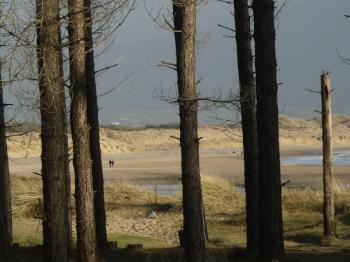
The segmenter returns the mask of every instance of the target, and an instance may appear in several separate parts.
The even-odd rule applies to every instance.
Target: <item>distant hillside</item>
[[[161,150],[163,151],[175,149],[179,147],[179,141],[175,138],[179,137],[179,131],[177,127],[169,128],[162,126],[158,128],[153,126],[151,128],[127,129],[116,130],[109,128],[100,128],[101,146],[103,154],[119,154],[136,152],[153,151]],[[311,146],[316,146],[321,144],[321,135],[320,118],[313,118],[308,120],[304,120],[281,115],[279,119],[280,131],[280,143],[282,147]],[[235,125],[230,127],[220,126],[216,126],[200,127],[198,136],[203,137],[200,144],[202,149],[242,148],[242,139],[241,130],[239,125]],[[22,136],[13,136],[17,134],[10,132],[8,140],[8,145],[10,157],[36,156],[40,156],[40,138],[37,132],[28,133]],[[333,141],[335,145],[350,146],[350,116],[346,115],[335,115],[333,118]]]

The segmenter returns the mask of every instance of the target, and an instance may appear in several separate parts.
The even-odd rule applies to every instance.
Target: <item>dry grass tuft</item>
[[[42,182],[40,178],[27,177],[11,176],[11,185],[12,207],[12,211],[14,216],[23,217],[42,218],[43,203],[42,190]]]
[[[133,186],[124,182],[108,182],[105,186],[105,195],[106,211],[123,210],[138,210],[141,208],[165,209],[162,211],[171,212],[181,212],[182,208],[182,202],[181,195],[173,196],[163,195],[157,194],[157,206],[154,206],[155,200],[155,194],[151,191],[143,190],[139,187]],[[202,185],[204,202],[207,215],[243,214],[245,205],[244,194],[240,193],[232,182],[226,179],[215,176],[202,176]],[[42,218],[43,203],[42,196],[42,182],[40,178],[12,176],[12,192],[13,214],[18,217]],[[283,189],[282,199],[283,201],[283,209],[286,211],[311,211],[321,213],[323,205],[323,194],[322,190],[308,187],[304,188],[289,188],[287,187]],[[341,214],[350,210],[350,193],[348,188],[338,181],[335,181],[334,185],[335,197],[336,213]]]
[[[283,209],[291,211],[296,210],[301,210],[318,211],[322,210],[323,196],[322,191],[318,190],[308,187],[304,188],[283,188],[282,199]]]
[[[207,214],[230,213],[235,213],[241,211],[244,206],[244,198],[236,192],[234,184],[226,179],[214,176],[202,176],[203,196]],[[12,190],[13,212],[14,216],[42,218],[42,182],[40,178],[12,176]],[[106,211],[112,211],[118,209],[125,208],[129,209],[154,205],[155,200],[155,196],[154,192],[140,189],[139,187],[133,186],[124,182],[108,182],[105,186],[105,195]],[[163,206],[166,204],[169,212],[180,212],[182,208],[182,204],[181,195],[175,196],[160,195],[158,192],[157,199],[157,204]]]
[[[282,200],[283,206],[285,210],[289,211],[298,210],[307,211],[322,212],[323,206],[323,191],[320,189],[314,189],[310,187],[304,188],[287,188],[283,189]],[[333,184],[336,213],[340,214],[345,212],[350,209],[350,193],[348,188],[340,181],[334,179],[334,186]]]
[[[132,208],[152,206],[155,204],[155,193],[151,191],[143,190],[141,188],[128,184],[124,182],[110,182],[105,185],[105,197],[106,211],[112,211],[117,209],[126,208]],[[160,195],[158,192],[157,197],[157,204],[162,204],[166,203],[173,204],[175,207],[179,201],[178,197],[173,196]]]
[[[216,176],[202,176],[202,185],[204,202],[207,214],[230,213],[237,213],[241,212],[244,208],[244,200],[243,195],[238,193],[234,183],[226,179]]]

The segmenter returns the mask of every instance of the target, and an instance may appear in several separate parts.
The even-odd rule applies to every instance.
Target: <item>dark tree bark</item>
[[[178,86],[180,118],[180,135],[183,196],[184,227],[183,233],[185,260],[189,262],[204,261],[205,259],[204,219],[202,207],[202,195],[199,165],[199,148],[197,112],[197,98],[195,74],[195,44],[196,22],[196,1],[187,0],[181,1],[173,1],[173,7],[175,34],[177,65]]]
[[[106,217],[104,197],[104,182],[102,164],[100,144],[98,108],[96,87],[95,70],[92,29],[91,8],[91,0],[86,0],[87,13],[86,11],[87,18],[86,47],[87,51],[86,56],[87,84],[87,117],[90,130],[90,148],[92,163],[93,184],[94,194],[95,217],[97,240],[97,247],[99,250],[108,248],[108,244],[106,228]]]
[[[4,115],[5,106],[3,96],[3,84],[1,74],[2,67],[0,61],[0,257],[7,254],[10,250],[12,246],[12,215],[11,200],[10,183],[10,179],[8,157],[6,137],[5,114]]]
[[[67,133],[68,125],[67,113],[65,110],[65,141],[64,145],[65,149],[65,155],[66,173],[66,177],[67,193],[66,197],[67,197],[68,220],[68,237],[67,244],[68,252],[72,250],[73,243],[72,222],[72,211],[71,190],[71,184],[70,169],[69,150],[68,137]]]
[[[321,87],[322,109],[322,130],[323,152],[323,179],[324,201],[323,209],[324,223],[323,222],[324,234],[325,236],[332,237],[336,236],[335,210],[334,205],[333,180],[332,150],[332,124],[331,101],[331,78],[328,72],[321,75]]]
[[[44,261],[68,261],[68,244],[69,236],[68,213],[67,190],[67,167],[66,163],[67,154],[65,145],[66,141],[65,101],[63,75],[62,69],[61,38],[59,19],[59,0],[45,0],[36,2],[37,14],[37,49],[41,116],[42,164],[43,191],[44,197],[44,216],[43,227],[44,249]]]
[[[254,20],[254,32],[256,55],[256,75],[257,97],[257,121],[259,161],[259,239],[259,245],[258,249],[259,257],[269,259],[280,259],[284,254],[283,230],[281,196],[281,191],[279,139],[278,110],[277,95],[278,89],[276,71],[275,31],[274,22],[274,0],[254,0],[253,4]]]
[[[94,262],[96,258],[96,235],[94,213],[94,202],[90,150],[89,130],[87,116],[87,77],[86,54],[86,42],[85,40],[87,27],[86,18],[86,8],[84,0],[68,0],[69,24],[68,30],[69,32],[70,60],[70,85],[72,96],[70,120],[71,120],[71,125],[74,155],[73,160],[75,176],[75,189],[77,224],[77,239],[78,261],[83,262]]]
[[[244,173],[245,181],[246,203],[246,210],[247,242],[246,246],[248,253],[257,253],[258,239],[258,153],[257,134],[256,111],[256,99],[255,84],[253,68],[253,59],[251,43],[251,24],[249,12],[249,5],[248,0],[234,0],[234,11],[235,21],[238,67],[240,87],[240,98],[243,140],[244,158]]]

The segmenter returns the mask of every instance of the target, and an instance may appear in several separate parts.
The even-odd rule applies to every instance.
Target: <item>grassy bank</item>
[[[158,261],[175,261],[180,260],[182,251],[178,248],[177,232],[181,227],[182,221],[181,196],[158,196],[156,205],[154,192],[143,191],[136,187],[125,183],[115,183],[107,182],[106,187],[106,205],[109,240],[118,242],[119,247],[100,255],[100,261]],[[293,188],[283,187],[283,201],[286,248],[288,261],[350,261],[350,193],[340,184],[336,184],[336,212],[338,239],[325,239],[322,235],[322,191],[309,188]],[[231,261],[234,257],[234,261],[253,261],[244,255],[245,233],[244,195],[237,190],[232,182],[212,176],[203,176],[203,192],[210,238],[207,244],[209,261]],[[6,261],[38,261],[40,249],[35,246],[42,243],[41,228],[42,211],[41,180],[33,178],[25,178],[13,177],[12,185],[14,212],[14,241],[20,243],[21,248],[16,250],[13,255]],[[145,246],[142,250],[132,251],[125,249],[127,244],[141,243]],[[151,219],[145,217],[150,210],[155,210],[157,218]]]

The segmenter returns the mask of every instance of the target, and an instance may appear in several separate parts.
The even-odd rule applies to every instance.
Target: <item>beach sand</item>
[[[172,137],[179,137],[179,131],[175,129],[167,129],[155,128],[132,131],[114,130],[101,128],[101,148],[103,155],[103,163],[105,180],[120,180],[135,184],[151,185],[160,184],[178,184],[180,180],[180,152],[179,141]],[[238,124],[230,127],[218,126],[200,127],[198,136],[202,137],[200,145],[200,156],[201,173],[205,175],[214,175],[228,178],[239,184],[243,184],[242,138],[241,128]],[[321,131],[319,118],[303,120],[280,115],[280,134],[281,156],[286,156],[316,153],[321,151]],[[10,136],[8,142],[10,162],[10,170],[12,174],[23,175],[34,175],[40,173],[41,166],[40,159],[40,138],[38,133],[32,133],[24,136]],[[282,181],[290,180],[291,185],[309,184],[315,186],[321,185],[322,179],[322,170],[320,166],[311,166],[294,165],[290,166],[282,166]],[[350,116],[336,115],[333,119],[333,137],[334,149],[350,149]],[[350,184],[350,167],[334,167],[335,178]],[[115,160],[115,166],[111,169],[108,164],[109,160]]]
[[[172,151],[159,151],[117,155],[103,156],[104,176],[106,181],[113,180],[124,181],[131,184],[142,185],[175,184],[180,184],[180,171],[180,153],[177,149]],[[200,158],[201,174],[206,175],[213,175],[227,178],[240,185],[244,183],[243,169],[243,159],[239,158],[233,154],[231,150],[219,149],[221,150],[202,150]],[[282,177],[282,182],[290,180],[289,185],[304,185],[321,186],[322,182],[322,166],[290,165],[282,165],[281,169]],[[24,176],[35,176],[35,173],[40,173],[40,157],[32,157],[30,158],[18,158],[10,160],[10,169],[12,174]],[[350,166],[340,167],[335,166],[334,171],[335,179],[342,181],[343,183],[350,184]],[[313,149],[309,148],[300,148],[296,149],[283,149],[281,155],[297,155],[320,151],[316,148]],[[115,161],[115,166],[110,168],[107,161],[111,159]]]
[[[101,129],[101,147],[103,154],[103,163],[105,183],[105,191],[107,215],[107,229],[110,236],[114,234],[124,234],[151,238],[160,240],[168,246],[177,246],[177,233],[182,224],[182,217],[179,196],[161,196],[168,198],[173,197],[171,210],[163,212],[156,210],[158,215],[157,219],[149,219],[144,217],[153,205],[154,198],[153,185],[180,185],[181,163],[179,141],[170,136],[179,137],[178,129],[153,129],[133,131],[125,131]],[[200,164],[204,194],[206,189],[205,180],[216,180],[215,176],[226,178],[240,186],[244,183],[241,134],[240,126],[230,127],[203,127],[198,131],[201,137],[200,150]],[[308,121],[286,117],[280,117],[280,133],[281,157],[312,154],[321,152],[321,133],[319,119],[314,119]],[[39,177],[41,171],[40,150],[40,136],[36,133],[20,137],[10,137],[8,141],[10,165],[11,175]],[[322,166],[284,165],[281,168],[283,182],[290,180],[287,187],[299,186],[297,187],[309,186],[321,188],[322,184]],[[41,240],[41,219],[25,218],[14,216],[14,227],[15,239],[27,239],[24,243],[31,242],[34,236]],[[208,219],[227,219],[232,220],[232,215],[240,218],[244,208],[242,191],[237,191],[240,197],[232,200],[235,195],[233,185],[229,183],[229,193],[228,202],[234,210],[229,210],[224,207],[217,206],[215,212],[207,212]],[[350,150],[350,117],[335,117],[334,132],[334,150]],[[350,166],[334,167],[334,177],[342,184],[350,184]],[[239,230],[241,239],[237,236],[229,238],[237,245],[241,245],[244,241],[244,226],[231,227],[231,223],[225,230]],[[226,198],[216,191],[222,189],[224,183],[215,188],[213,196]],[[114,168],[109,167],[108,160],[115,160]],[[140,191],[140,189],[151,189],[151,192]],[[296,243],[287,241],[287,245],[296,245]],[[73,168],[71,165],[71,175],[74,180]],[[216,203],[209,199],[206,203]],[[36,197],[41,195],[40,189]],[[132,185],[140,186],[135,189]],[[40,179],[36,181],[41,185]]]

